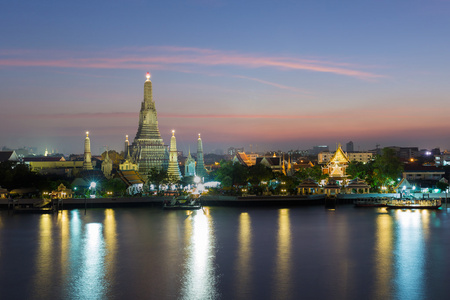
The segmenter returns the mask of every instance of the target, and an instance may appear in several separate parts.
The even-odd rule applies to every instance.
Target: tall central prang
[[[166,155],[166,148],[161,137],[158,126],[157,115],[152,93],[152,83],[150,80],[150,74],[147,72],[147,79],[144,85],[144,99],[141,105],[138,130],[135,138],[132,144],[130,153],[134,161],[139,164],[139,172],[143,175],[147,175],[152,167],[160,170],[163,168],[167,160]]]

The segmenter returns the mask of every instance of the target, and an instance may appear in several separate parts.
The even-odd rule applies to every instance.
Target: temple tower
[[[84,155],[83,170],[93,170],[93,168],[91,160],[92,156],[91,154],[90,145],[89,132],[86,132],[85,144],[84,151]]]
[[[105,177],[109,179],[112,178],[113,161],[110,159],[109,155],[108,150],[106,150],[105,157],[102,163],[101,168],[103,173]]]
[[[198,137],[197,152],[197,156],[196,175],[200,177],[200,178],[204,178],[207,174],[204,164],[203,149],[202,141],[199,133]]]
[[[152,83],[150,80],[150,74],[147,72],[147,79],[144,84],[144,98],[141,105],[138,130],[135,139],[130,147],[131,152],[130,154],[135,162],[139,165],[139,172],[144,176],[149,173],[150,169],[154,168],[161,170],[166,159],[165,154],[165,147],[158,128],[157,114],[152,94]]]
[[[185,172],[184,176],[195,176],[195,169],[196,163],[194,159],[192,158],[190,150],[190,146],[189,149],[188,156],[185,162]]]
[[[170,146],[169,160],[168,171],[168,176],[174,179],[179,180],[181,179],[181,174],[179,169],[178,160],[178,154],[176,144],[176,139],[174,134],[175,130],[172,130],[172,134]]]
[[[129,154],[129,149],[130,143],[129,145],[128,135],[126,135],[126,140],[124,144],[124,159],[128,158]]]

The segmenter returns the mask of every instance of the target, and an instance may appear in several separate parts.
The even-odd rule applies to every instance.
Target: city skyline
[[[450,2],[441,0],[362,3],[358,1],[307,3],[284,1],[276,7],[273,2],[233,2],[199,0],[167,3],[148,3],[132,1],[103,4],[80,1],[70,6],[63,3],[25,1],[3,5],[4,18],[0,19],[0,30],[3,42],[0,48],[0,146],[15,148],[30,146],[54,148],[64,153],[83,153],[84,132],[90,132],[93,153],[102,146],[121,151],[127,134],[132,141],[137,130],[146,72],[150,71],[160,131],[165,144],[169,144],[172,130],[176,131],[178,149],[187,152],[188,147],[195,149],[198,132],[202,135],[205,152],[242,146],[248,151],[251,144],[254,151],[307,149],[324,144],[334,149],[336,143],[354,142],[356,151],[374,149],[376,145],[450,149],[448,85],[449,43]]]

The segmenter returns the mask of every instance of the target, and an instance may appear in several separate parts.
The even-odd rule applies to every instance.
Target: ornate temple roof
[[[342,149],[340,143],[336,151],[330,160],[330,162],[348,163],[349,163],[349,159],[347,155],[346,155]]]
[[[315,179],[309,178],[304,180],[296,187],[301,188],[315,188],[319,187],[319,184],[314,180]]]
[[[346,186],[348,188],[370,188],[370,186],[363,180],[357,177],[348,182],[350,183],[348,183]]]
[[[136,184],[140,184],[145,183],[145,181],[139,173],[138,171],[132,170],[123,170],[117,172],[118,176],[129,186]]]

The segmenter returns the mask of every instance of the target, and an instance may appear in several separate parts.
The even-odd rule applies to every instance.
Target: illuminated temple
[[[139,172],[143,175],[147,175],[152,167],[160,170],[167,166],[167,161],[166,150],[158,128],[157,114],[152,94],[152,83],[150,80],[150,74],[147,72],[147,79],[144,84],[144,98],[141,105],[138,130],[135,138],[133,142],[130,146],[130,154],[134,162],[139,165]]]
[[[348,156],[344,152],[342,149],[340,143],[336,151],[328,163],[325,167],[322,167],[323,174],[329,174],[329,178],[336,180],[343,180],[347,178],[346,171],[349,161]]]

